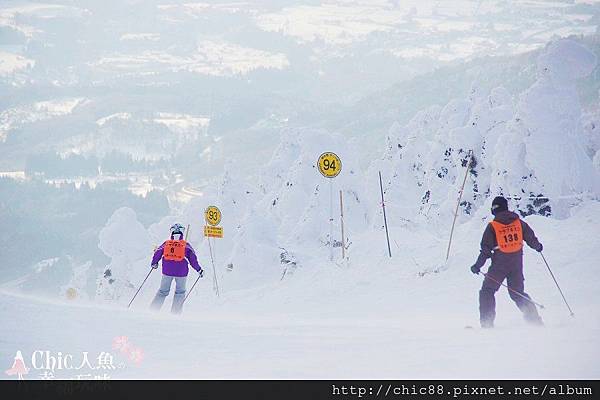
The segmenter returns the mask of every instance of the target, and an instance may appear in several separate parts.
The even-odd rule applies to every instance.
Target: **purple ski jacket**
[[[176,277],[184,277],[188,275],[188,262],[198,272],[202,269],[198,262],[197,257],[194,250],[190,244],[186,242],[185,257],[182,261],[166,260],[162,260],[162,272],[164,275]],[[153,265],[157,264],[163,257],[164,249],[166,242],[162,242],[164,243],[155,250],[151,264]]]

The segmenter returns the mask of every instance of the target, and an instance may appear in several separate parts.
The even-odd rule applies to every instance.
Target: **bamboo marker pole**
[[[339,191],[340,203],[340,214],[341,228],[342,254],[342,258],[345,259],[345,244],[344,223],[344,219],[343,198],[343,194],[342,190]]]
[[[453,234],[460,204],[464,190],[464,189],[472,161],[472,151],[469,149],[467,165],[464,177],[461,188],[459,192],[459,196],[455,210],[450,236],[446,256],[446,262],[448,261],[450,252]]]
[[[384,194],[383,190],[382,181],[381,171],[379,171],[379,179],[381,194],[381,198],[384,220],[385,228],[386,232],[387,244],[389,256],[390,258],[392,257],[390,243],[389,238],[389,234],[387,222],[386,212],[385,207]]]

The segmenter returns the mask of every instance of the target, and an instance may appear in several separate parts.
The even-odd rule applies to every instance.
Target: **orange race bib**
[[[186,242],[185,240],[167,240],[165,244],[163,252],[163,259],[171,261],[179,261],[183,260],[185,256]]]
[[[491,224],[495,232],[498,248],[501,252],[508,253],[513,253],[519,251],[523,248],[523,238],[521,221],[518,219],[507,225],[502,224],[496,221],[492,221]]]

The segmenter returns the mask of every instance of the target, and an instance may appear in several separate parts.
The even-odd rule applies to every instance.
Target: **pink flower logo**
[[[130,349],[129,355],[129,359],[135,363],[137,365],[138,365],[142,362],[144,358],[144,354],[142,349],[138,347],[137,347]]]
[[[124,355],[131,361],[137,365],[138,365],[143,361],[144,357],[144,353],[142,348],[133,345],[127,336],[118,336],[113,339],[112,345],[113,349],[118,350]]]
[[[125,354],[129,352],[130,344],[129,340],[127,336],[118,336],[113,339],[112,348],[115,350],[120,350],[121,353]]]

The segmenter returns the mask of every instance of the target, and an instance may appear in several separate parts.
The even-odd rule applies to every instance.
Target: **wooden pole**
[[[447,263],[449,257],[451,246],[453,234],[457,217],[458,211],[464,190],[464,189],[472,161],[472,151],[469,149],[467,165],[462,185],[460,190],[458,199],[457,204],[455,210],[450,236],[448,245],[447,249],[446,260]]]
[[[382,178],[380,170],[379,173],[379,179],[381,194],[381,198],[384,220],[385,228],[386,232],[387,244],[389,256],[390,258],[392,257],[390,243],[389,238],[389,234],[386,215],[385,204],[384,199],[384,195],[382,183]]]
[[[342,258],[345,259],[345,243],[344,224],[344,220],[343,199],[343,194],[342,190],[339,191],[340,203],[340,213],[341,229],[342,249]]]

